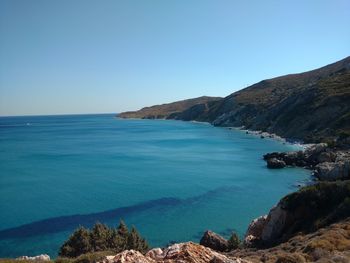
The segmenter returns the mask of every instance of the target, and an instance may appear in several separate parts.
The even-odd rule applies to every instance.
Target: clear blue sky
[[[183,0],[161,0],[94,0],[0,0],[0,115],[47,114],[117,112],[136,109],[145,106],[204,95],[224,96],[261,80],[285,74],[306,71],[334,62],[350,55],[350,0],[283,1]]]

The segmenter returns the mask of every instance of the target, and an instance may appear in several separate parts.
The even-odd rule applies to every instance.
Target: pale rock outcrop
[[[278,204],[278,205],[272,208],[266,220],[266,222],[264,226],[262,231],[261,238],[262,241],[267,243],[271,242],[280,237],[284,228],[286,224],[287,215],[287,211],[282,208],[280,204]]]
[[[46,254],[40,254],[42,255],[32,256],[34,257],[28,256],[22,256],[18,258],[17,259],[17,260],[21,260],[36,261],[50,261],[50,256]]]
[[[106,256],[104,260],[100,261],[100,263],[155,263],[156,261],[149,257],[145,256],[138,251],[132,250],[126,250],[114,256]]]
[[[317,165],[316,164],[316,169],[315,176],[319,178],[321,180],[333,181],[338,180],[342,180],[350,178],[350,160],[348,159],[344,159],[336,162],[324,162]]]
[[[306,151],[304,151],[307,158],[310,157],[315,156],[326,150],[328,146],[326,143],[317,143],[319,144],[315,144],[311,145],[304,150]]]
[[[245,235],[244,241],[244,245],[248,247],[252,246],[255,242],[260,240],[263,230],[267,221],[267,215],[263,216],[261,216],[253,220],[249,225]]]
[[[207,230],[209,231],[206,231],[200,241],[200,245],[202,245],[206,247],[208,247],[217,251],[222,251],[220,252],[227,251],[229,247],[228,241],[226,239],[219,235],[214,232]]]
[[[327,144],[323,143],[310,145],[303,151],[288,152],[284,153],[276,152],[268,153],[263,156],[264,160],[266,160],[268,168],[282,168],[286,166],[296,166],[313,169],[315,176],[319,179],[325,181],[330,181],[350,179],[350,152],[348,151],[331,149],[327,147]]]
[[[162,260],[164,258],[163,251],[161,248],[155,248],[147,252],[146,256],[147,256],[155,260]]]
[[[167,263],[183,263],[187,262],[192,263],[250,263],[250,261],[245,260],[238,258],[230,258],[226,256],[214,251],[209,248],[190,242],[175,244],[164,249],[156,248],[151,250],[145,255],[143,255],[139,252],[132,250],[127,250],[120,253],[115,256],[110,257],[106,257],[101,263]]]

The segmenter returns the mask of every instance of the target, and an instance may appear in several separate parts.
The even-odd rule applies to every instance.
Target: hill
[[[197,105],[201,105],[208,109],[212,103],[221,99],[220,97],[213,97],[203,96],[201,97],[184,100],[171,103],[142,108],[142,110],[125,112],[118,114],[118,117],[123,118],[130,118],[153,119],[177,119],[177,114],[180,114],[185,111],[192,107]],[[202,110],[205,111],[205,109]]]
[[[209,122],[217,126],[224,126],[243,127],[253,130],[259,130],[274,133],[280,136],[292,139],[302,140],[306,142],[315,142],[332,139],[341,136],[349,137],[350,133],[350,56],[340,61],[315,70],[297,74],[292,74],[262,81],[232,94],[222,99],[205,97],[145,108],[139,111],[119,114],[124,118],[160,118],[203,121]]]
[[[298,74],[293,74],[262,81],[247,88],[232,94],[220,101],[209,110],[205,119],[218,126],[243,126],[249,129],[266,131],[277,134],[284,137],[303,140],[312,142],[321,140],[328,137],[336,137],[343,133],[350,134],[350,56],[340,61],[315,70]]]

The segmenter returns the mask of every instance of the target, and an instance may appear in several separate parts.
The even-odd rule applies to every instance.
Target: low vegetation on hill
[[[277,134],[284,137],[298,139],[308,142],[317,142],[336,137],[342,134],[350,134],[350,57],[343,60],[319,69],[299,74],[294,74],[262,81],[247,88],[232,94],[225,98],[208,112],[208,120],[219,126],[244,126],[249,129],[266,131]]]
[[[314,185],[308,186],[294,193],[287,195],[281,202],[284,209],[292,213],[295,220],[295,223],[287,231],[296,233],[301,231],[306,232],[311,232],[335,222],[342,220],[350,216],[350,180],[345,181],[329,182],[321,182]]]
[[[203,96],[197,98],[184,100],[171,103],[142,108],[141,110],[137,111],[131,111],[118,114],[118,117],[123,118],[130,118],[151,119],[178,119],[176,115],[180,114],[188,109],[197,105],[202,105],[207,109],[212,103],[221,99],[220,97],[213,97]]]
[[[298,74],[292,74],[262,81],[232,94],[222,99],[216,98],[203,101],[196,99],[195,103],[188,103],[190,100],[144,108],[139,111],[122,113],[118,116],[125,118],[164,118],[171,119],[203,121],[211,123],[217,126],[225,126],[244,127],[248,129],[266,131],[283,137],[311,142],[331,141],[339,137],[343,138],[350,138],[350,56],[340,61],[315,70]],[[172,108],[176,105],[183,105],[186,101],[186,106]]]

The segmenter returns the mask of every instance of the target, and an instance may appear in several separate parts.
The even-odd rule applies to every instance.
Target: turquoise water
[[[56,256],[60,245],[79,224],[89,226],[98,220],[114,226],[122,217],[128,225],[134,224],[153,246],[163,246],[170,242],[191,240],[198,241],[205,230],[209,228],[227,237],[233,229],[242,235],[252,219],[266,213],[282,196],[296,189],[296,183],[308,181],[311,173],[302,169],[290,168],[279,170],[269,170],[261,157],[266,152],[291,150],[297,147],[271,140],[258,138],[240,131],[214,127],[207,124],[176,121],[150,120],[118,120],[112,115],[74,115],[68,116],[0,117],[0,257],[11,257],[44,253]]]

